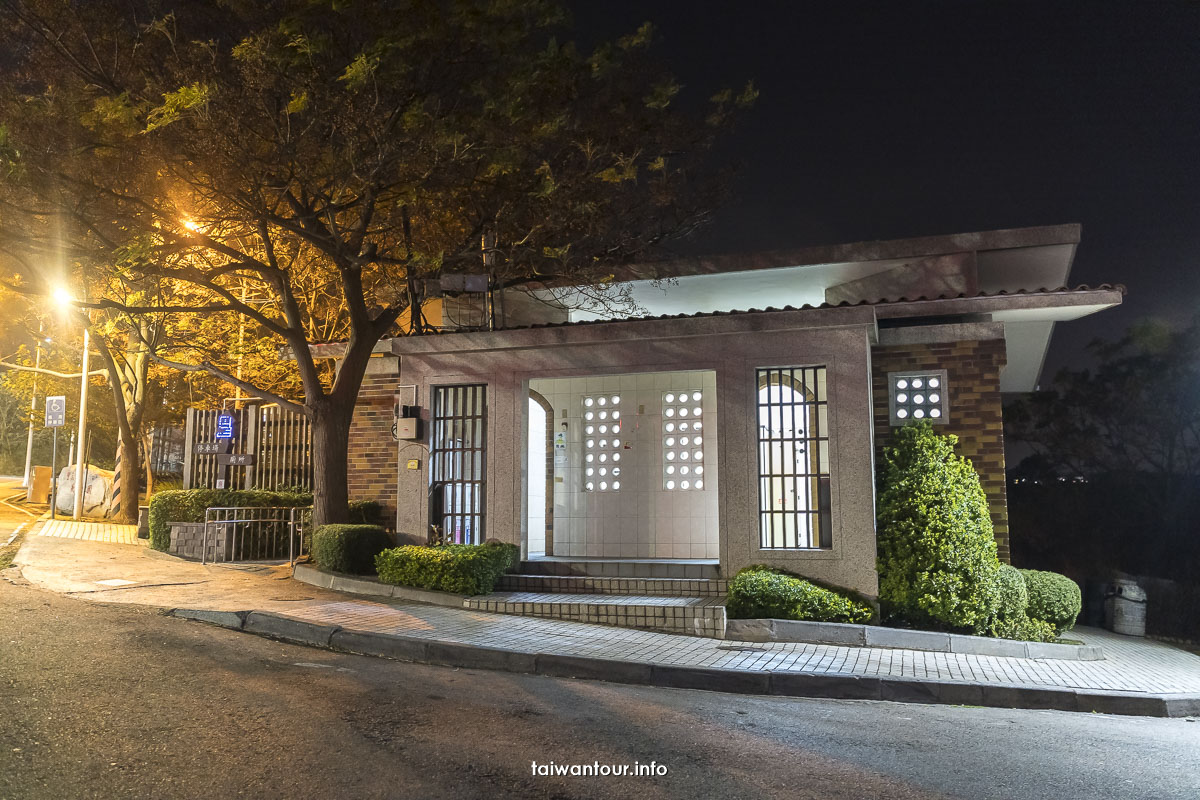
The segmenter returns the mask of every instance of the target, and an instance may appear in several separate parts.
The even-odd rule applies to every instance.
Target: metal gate
[[[311,516],[311,507],[211,507],[206,510],[201,552],[201,562],[287,561],[293,563],[307,551],[304,534],[306,525]]]
[[[486,449],[487,425],[486,384],[471,384],[433,387],[432,429],[430,447],[430,539],[445,543],[478,544],[485,540]]]

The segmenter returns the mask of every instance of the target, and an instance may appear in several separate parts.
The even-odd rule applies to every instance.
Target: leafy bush
[[[1028,614],[1031,618],[1044,621],[1053,626],[1057,635],[1072,628],[1082,608],[1081,590],[1076,582],[1065,576],[1055,572],[1032,570],[1020,570],[1026,582],[1029,597]]]
[[[385,583],[471,595],[490,593],[500,576],[512,569],[519,560],[520,551],[516,545],[490,542],[480,545],[404,546],[385,550],[376,556],[375,564],[380,580]]]
[[[726,608],[730,618],[765,618],[853,623],[867,623],[874,617],[874,611],[869,605],[780,570],[764,566],[752,566],[739,571],[730,583]]]
[[[353,574],[370,574],[374,572],[375,556],[392,545],[391,539],[380,526],[363,524],[331,524],[318,527],[313,536],[312,549],[313,559],[320,568],[330,571]]]
[[[1026,615],[1029,602],[1029,597],[1024,578],[1019,570],[1007,564],[1001,564],[996,575],[997,599],[996,617],[1000,618],[1015,619]]]
[[[155,550],[168,551],[170,542],[169,522],[204,522],[206,509],[213,507],[307,506],[312,504],[312,495],[307,493],[279,492],[227,489],[160,490],[152,496],[149,503],[150,546]]]
[[[994,617],[986,632],[989,636],[1027,641],[1047,642],[1055,640],[1056,634],[1053,626],[1041,620],[1031,619],[1027,613],[1029,597],[1024,578],[1020,571],[1006,564],[1001,564],[996,574],[997,603]]]
[[[986,497],[971,462],[954,453],[957,436],[936,434],[927,422],[896,429],[892,445],[886,447],[880,471],[878,501],[878,563],[881,607],[885,618],[919,627],[984,633],[994,618],[998,600],[997,574],[1000,566]]]
[[[1052,642],[1056,640],[1057,636],[1054,626],[1047,622],[1037,619],[1033,619],[1023,613],[1016,617],[999,618],[994,621],[988,632],[990,636],[1024,641],[1043,642]]]

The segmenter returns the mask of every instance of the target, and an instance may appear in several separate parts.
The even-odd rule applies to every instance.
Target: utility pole
[[[31,397],[30,415],[28,428],[27,449],[22,487],[27,489],[30,485],[32,449],[34,434],[34,416],[36,409],[37,372],[34,372],[33,379]],[[37,340],[35,346],[35,370],[40,368],[40,362],[43,325],[39,319],[39,328]]]

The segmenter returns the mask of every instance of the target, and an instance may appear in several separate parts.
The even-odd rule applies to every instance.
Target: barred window
[[[760,548],[765,549],[807,549],[830,548],[832,543],[829,461],[829,426],[826,371],[824,366],[761,368],[757,372],[759,506],[760,526]]]

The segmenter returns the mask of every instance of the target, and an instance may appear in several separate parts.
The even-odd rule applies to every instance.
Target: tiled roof
[[[768,307],[733,310],[645,316],[530,324],[521,326],[508,326],[496,330],[518,330],[562,327],[619,322],[702,318],[740,315],[745,314],[873,306],[883,306],[922,302],[931,302],[966,299],[1024,296],[1073,294],[1097,291],[1118,291],[1123,295],[1126,291],[1125,286],[1120,284],[1102,284],[1095,287],[1082,284],[1075,287],[1041,288],[1034,290],[1023,289],[1011,291],[1003,290],[991,292],[944,294],[933,297],[923,295],[911,298],[903,296],[895,299],[882,298],[874,301],[864,300],[856,302],[844,301],[837,303],[806,304],[799,306]],[[455,329],[437,332],[447,334],[460,332]]]

